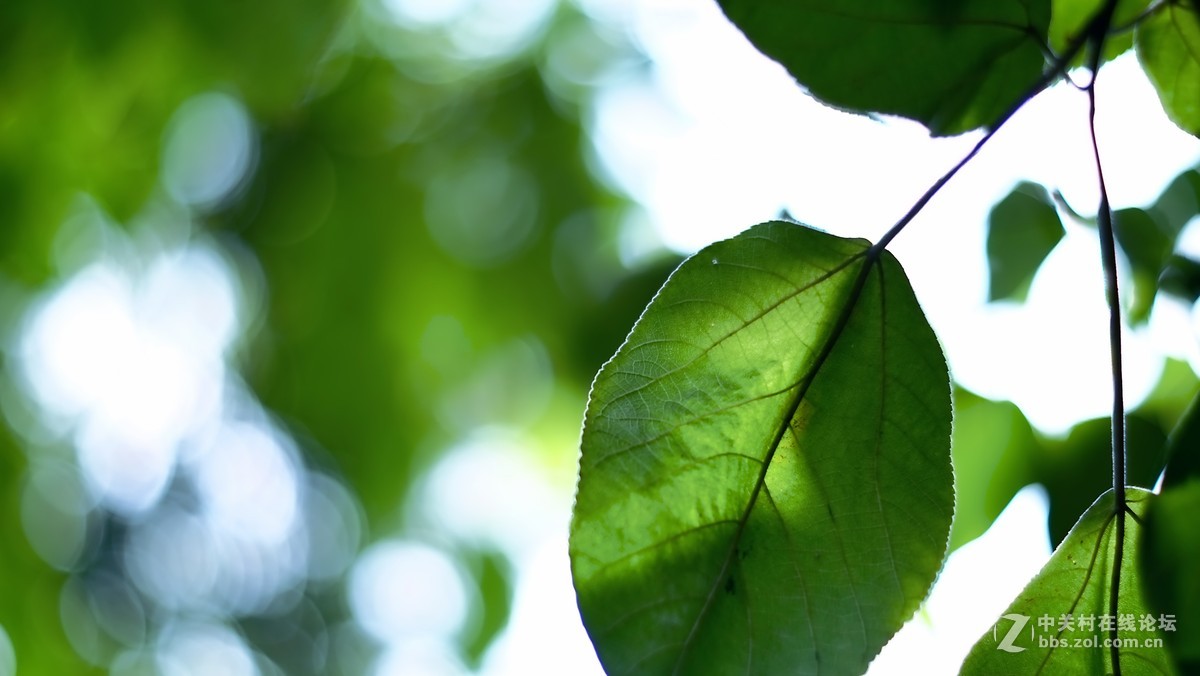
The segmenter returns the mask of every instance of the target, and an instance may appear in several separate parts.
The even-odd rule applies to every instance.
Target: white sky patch
[[[520,563],[511,615],[507,626],[486,653],[480,673],[484,676],[524,676],[528,674],[570,674],[574,676],[603,676],[603,670],[582,624],[575,598],[567,552],[567,537],[564,529],[556,536],[545,540],[543,545]]]
[[[1044,490],[1037,486],[1027,486],[1017,493],[986,533],[954,552],[948,559],[922,612],[908,622],[872,663],[867,673],[871,676],[908,676],[919,664],[919,672],[930,676],[957,674],[969,650],[1048,560],[1051,550],[1045,526],[1048,515],[1048,502]]]
[[[469,672],[458,656],[454,647],[446,640],[426,638],[402,641],[398,643],[389,644],[375,662],[372,672],[374,676],[465,676]]]

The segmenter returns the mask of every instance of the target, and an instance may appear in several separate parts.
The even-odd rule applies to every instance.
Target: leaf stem
[[[1109,338],[1113,392],[1113,402],[1111,422],[1112,436],[1112,468],[1114,500],[1115,538],[1109,601],[1109,613],[1113,618],[1109,651],[1113,676],[1122,676],[1119,656],[1119,616],[1120,580],[1123,561],[1125,533],[1125,516],[1128,510],[1125,485],[1126,481],[1125,411],[1123,397],[1123,371],[1120,302],[1116,260],[1116,247],[1112,216],[1097,139],[1095,124],[1096,103],[1095,85],[1117,0],[1108,0],[1089,25],[1087,33],[1089,37],[1091,80],[1085,88],[1089,103],[1088,124],[1099,187],[1100,199],[1097,217],[1107,300],[1109,305]]]
[[[1086,35],[1069,45],[1067,49],[1055,59],[1038,80],[1008,109],[997,119],[969,152],[931,185],[912,206],[867,252],[868,260],[874,261],[898,234],[919,214],[933,197],[965,166],[972,160],[995,134],[1005,124],[1030,100],[1065,74],[1069,64],[1088,42],[1090,36]]]

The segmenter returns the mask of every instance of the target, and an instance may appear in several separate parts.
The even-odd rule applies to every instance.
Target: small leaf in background
[[[573,575],[584,623],[608,673],[756,673],[861,672],[898,628],[914,613],[942,564],[952,512],[949,382],[944,357],[899,265],[887,252],[873,259],[865,241],[834,237],[796,224],[770,222],[703,249],[674,273],[594,382],[583,431],[580,477],[570,542]]]
[[[955,388],[953,451],[957,507],[951,537],[952,551],[982,534],[1023,486],[1040,483],[1047,489],[1050,505],[1047,528],[1051,543],[1061,542],[1084,509],[1111,484],[1111,435],[1109,417],[1088,420],[1075,425],[1064,439],[1046,438],[1034,431],[1020,409],[1011,402],[988,400],[961,388]],[[1127,483],[1145,488],[1154,486],[1170,453],[1165,442],[1166,431],[1174,427],[1173,440],[1184,427],[1184,412],[1196,393],[1197,380],[1187,363],[1168,359],[1158,385],[1136,411],[1127,414]],[[1191,443],[1189,436],[1181,442],[1172,442],[1174,446]],[[1172,470],[1168,465],[1167,478],[1169,484]]]
[[[1145,534],[1139,550],[1139,561],[1146,574],[1146,598],[1153,612],[1188,619],[1179,623],[1175,632],[1166,633],[1166,643],[1180,673],[1200,673],[1200,624],[1193,619],[1200,617],[1200,576],[1196,576],[1196,561],[1200,559],[1200,532],[1196,527],[1196,515],[1200,513],[1200,395],[1196,395],[1168,438],[1168,462],[1161,493],[1151,505],[1146,515]]]
[[[1088,674],[1099,676],[1113,672],[1108,648],[1102,643],[1108,634],[1102,627],[1106,616],[1111,617],[1109,603],[1116,537],[1113,493],[1108,491],[1089,508],[1042,569],[971,651],[960,672],[965,675]],[[1119,627],[1119,639],[1139,642],[1120,649],[1120,665],[1124,674],[1173,673],[1165,647],[1146,647],[1145,641],[1162,639],[1159,617],[1141,600],[1145,576],[1135,556],[1142,533],[1137,518],[1126,514],[1123,556],[1121,560],[1119,615],[1127,623]],[[1131,488],[1126,496],[1130,509],[1140,518],[1153,495],[1145,491]]]
[[[1160,100],[1169,118],[1184,130],[1194,135],[1200,135],[1200,15],[1196,3],[1167,3],[1164,7],[1140,24],[1135,36],[1136,46],[1140,62],[1158,92]]]
[[[1200,296],[1200,262],[1187,256],[1175,254],[1170,257],[1159,279],[1159,287],[1165,292],[1182,299],[1192,305]]]
[[[1167,647],[1179,671],[1188,674],[1200,673],[1200,621],[1200,577],[1196,573],[1196,563],[1200,558],[1200,532],[1196,527],[1196,518],[1200,511],[1200,480],[1192,478],[1184,484],[1166,490],[1154,500],[1147,512],[1144,533],[1139,552],[1139,563],[1144,574],[1146,599],[1153,614],[1174,616],[1178,621],[1174,631],[1164,632]],[[1194,456],[1200,446],[1192,446]]]
[[[1164,189],[1151,208],[1164,225],[1165,230],[1177,236],[1184,227],[1200,210],[1200,171],[1193,168],[1181,173]]]
[[[1065,230],[1050,197],[1042,186],[1023,181],[992,209],[987,225],[987,253],[989,265],[989,301],[1004,299],[1024,300],[1034,275],[1046,257],[1063,237]]]
[[[1148,318],[1157,292],[1159,276],[1173,248],[1176,233],[1168,230],[1166,224],[1146,210],[1134,208],[1117,210],[1113,215],[1113,229],[1117,241],[1128,260],[1132,271],[1134,286],[1128,320],[1134,323],[1144,323]]]
[[[1165,490],[1192,480],[1200,480],[1200,394],[1197,394],[1171,433],[1167,443],[1167,465],[1162,488]]]
[[[1034,480],[1046,486],[1050,498],[1048,527],[1051,544],[1056,545],[1063,540],[1082,513],[1101,492],[1112,485],[1111,454],[1111,420],[1106,417],[1089,420],[1074,426],[1065,440],[1044,443],[1045,453],[1035,458]],[[1135,412],[1126,415],[1127,484],[1149,489],[1155,484],[1165,462],[1165,433],[1154,419]]]
[[[1017,406],[1010,402],[989,400],[957,387],[954,400],[953,460],[954,464],[956,504],[949,549],[954,550],[983,534],[1021,488],[1032,481],[1032,464],[1044,451],[1030,424]]]
[[[1050,20],[1050,0],[1019,0],[1007,2],[968,0],[946,3],[923,0],[811,0],[787,3],[764,0],[718,0],[727,16],[761,52],[784,65],[797,81],[819,99],[836,107],[863,113],[875,112],[901,115],[925,123],[935,135],[952,135],[993,124],[1040,78],[1045,61],[1043,51]]]

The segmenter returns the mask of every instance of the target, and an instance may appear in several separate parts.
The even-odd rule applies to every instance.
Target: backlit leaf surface
[[[1181,128],[1194,135],[1200,135],[1200,15],[1196,3],[1169,3],[1139,26],[1136,36],[1136,46],[1139,59],[1158,93],[1164,109],[1169,117]]]
[[[781,63],[814,96],[834,106],[855,111],[899,114],[924,123],[936,134],[954,134],[992,124],[1040,78],[1045,61],[1044,50],[1050,19],[1050,0],[957,0],[949,3],[926,0],[718,0],[727,15],[760,51]]]
[[[839,238],[791,223],[770,222],[698,252],[674,273],[594,382],[582,439],[581,471],[570,544],[574,580],[585,624],[608,673],[860,673],[924,598],[946,551],[953,501],[950,461],[950,390],[945,359],[898,263],[890,254],[870,255],[867,241]]]
[[[1111,616],[1109,603],[1116,537],[1112,490],[1108,491],[1087,510],[1045,566],[973,648],[962,668],[962,675],[1023,674],[1089,674],[1099,676],[1113,672],[1109,650],[1103,642],[1111,636],[1101,628],[1104,616]],[[1157,614],[1148,620],[1151,610],[1142,597],[1143,577],[1136,557],[1142,530],[1139,523],[1153,495],[1145,490],[1130,488],[1126,499],[1135,516],[1127,515],[1121,569],[1118,614],[1132,618],[1133,624],[1119,631],[1118,639],[1129,644],[1119,650],[1122,674],[1174,674],[1165,648],[1153,644],[1162,640]]]

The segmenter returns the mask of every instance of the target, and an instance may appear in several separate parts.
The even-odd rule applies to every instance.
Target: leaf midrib
[[[841,269],[848,267],[855,259],[862,258],[863,264],[834,325],[806,377],[802,378],[795,395],[782,416],[775,435],[763,460],[759,475],[736,527],[720,571],[715,577],[708,594],[681,648],[672,673],[678,676],[700,627],[712,606],[721,582],[727,576],[738,545],[760,493],[765,485],[767,473],[780,444],[808,391],[821,369],[831,356],[857,305],[872,268],[879,263],[883,250],[872,247],[849,259]]]

